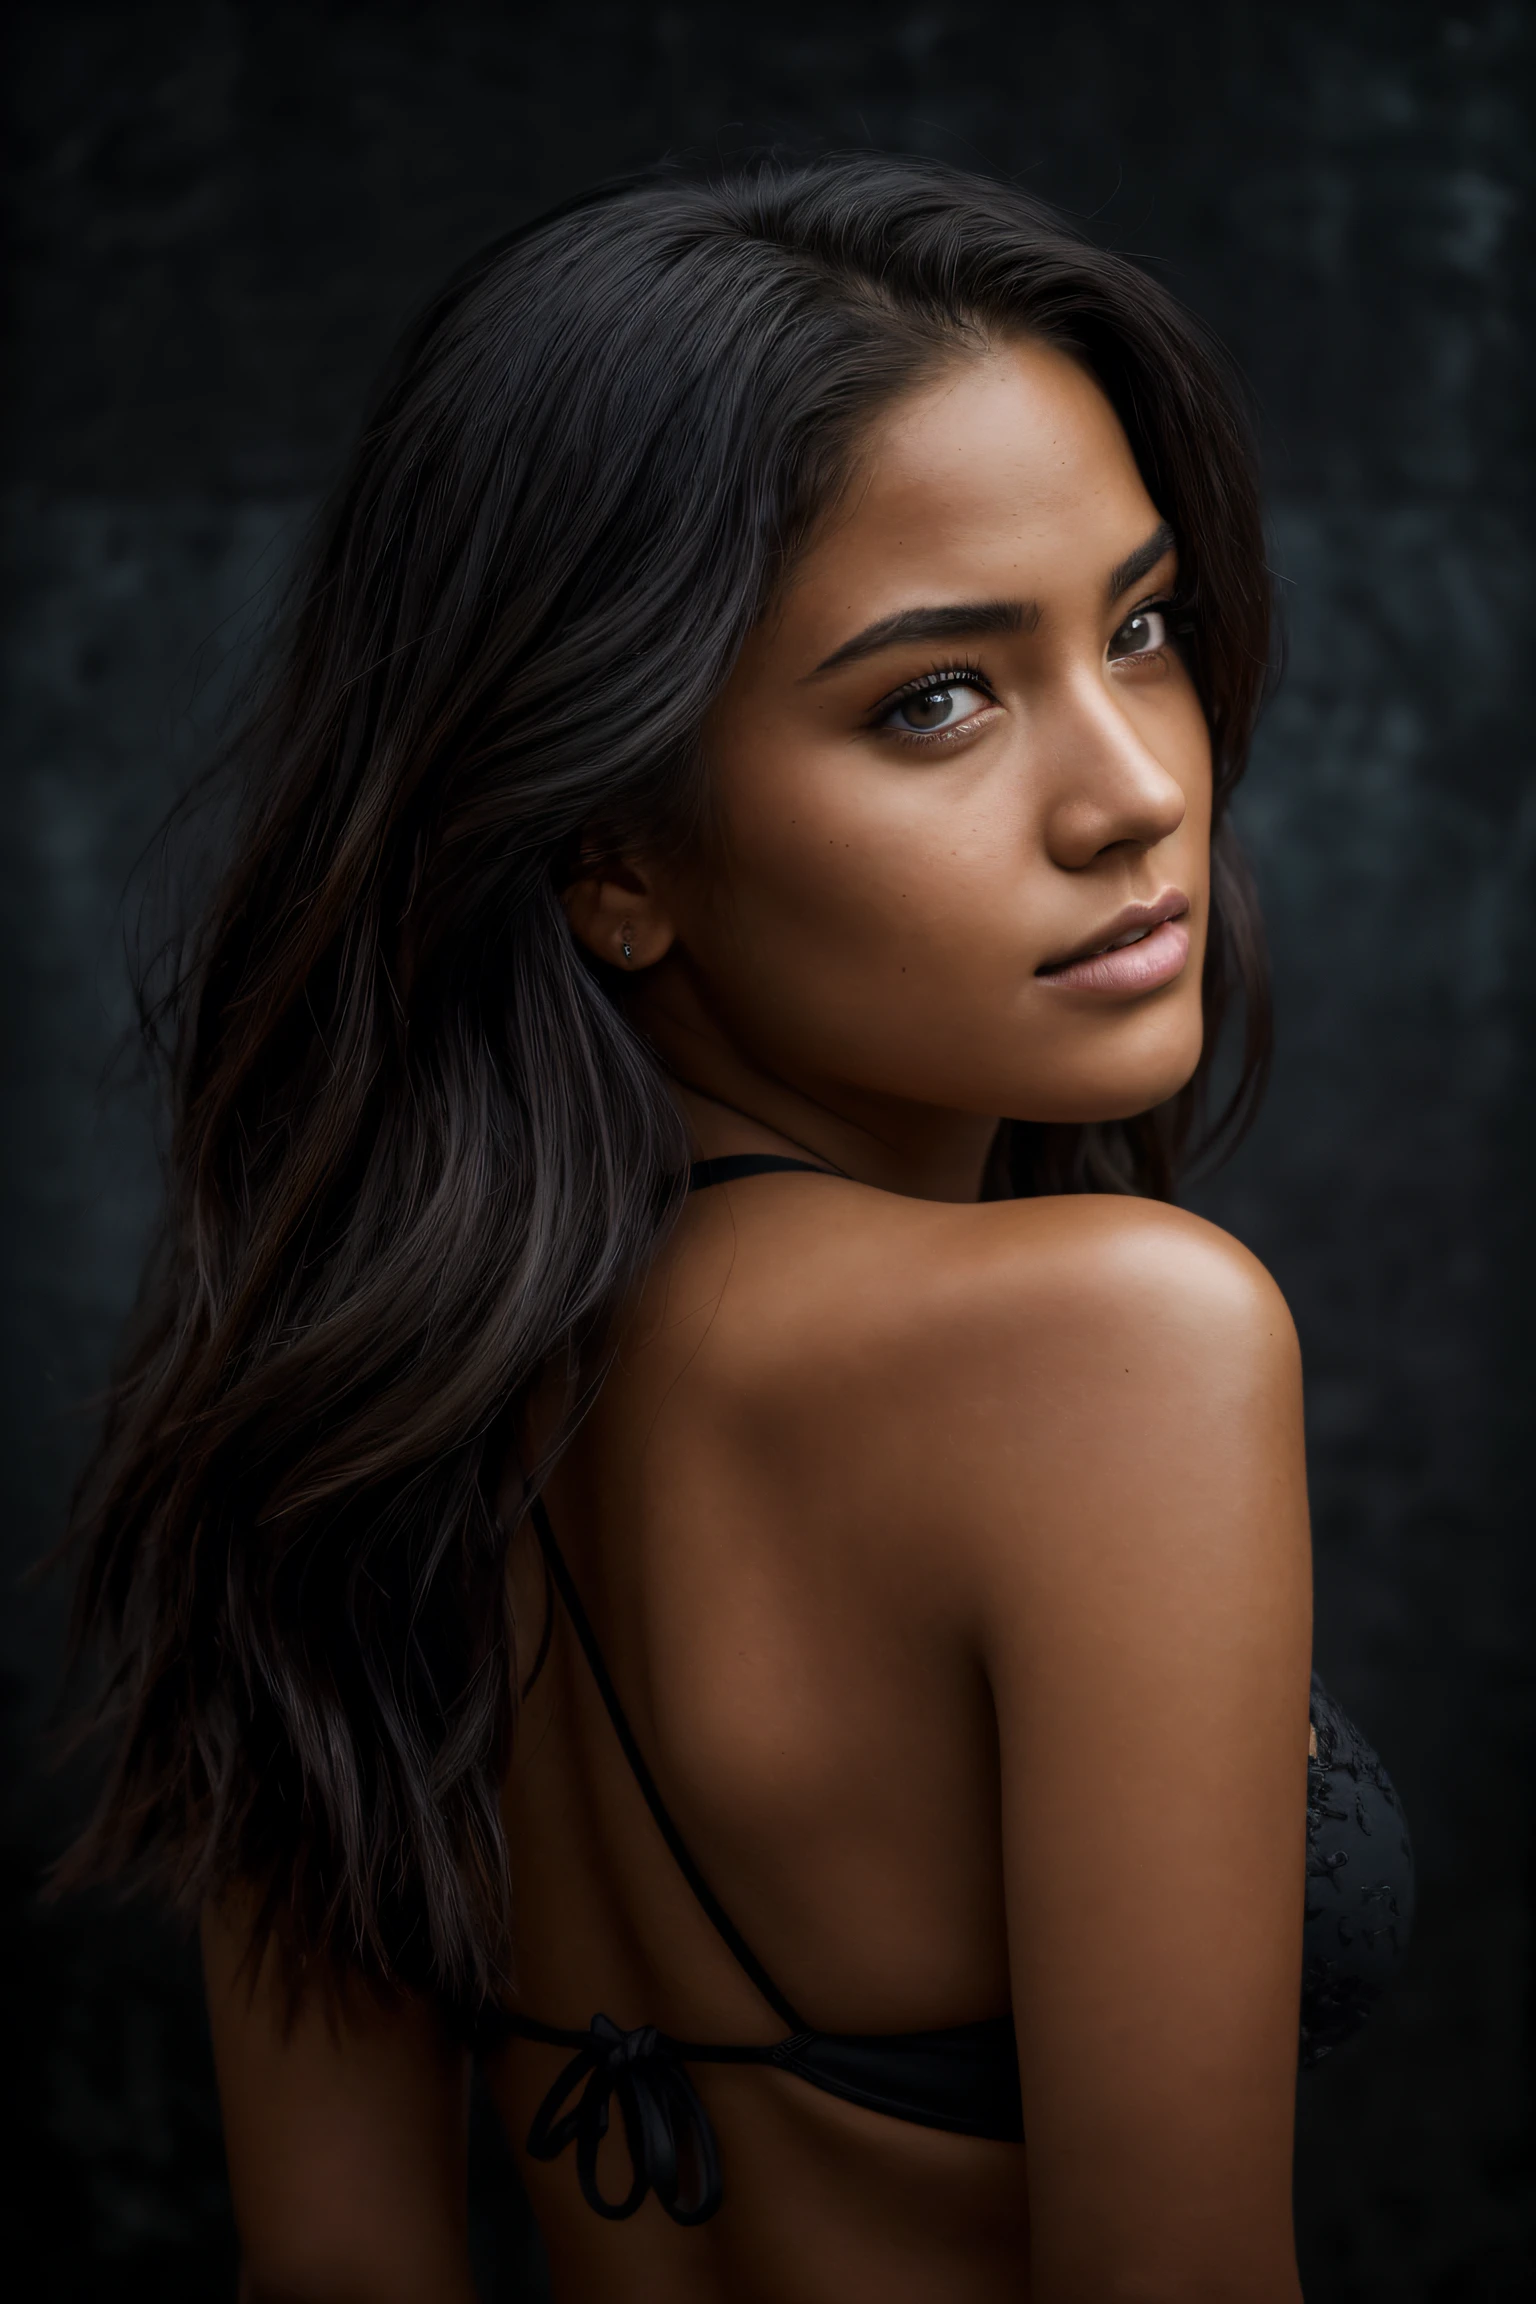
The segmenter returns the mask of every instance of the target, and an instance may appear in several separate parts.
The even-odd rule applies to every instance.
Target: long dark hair
[[[559,1366],[576,1403],[604,1324],[670,1221],[687,1146],[660,1071],[569,934],[559,897],[583,853],[689,839],[702,822],[700,732],[712,700],[882,405],[987,336],[1030,333],[1072,349],[1103,384],[1181,552],[1185,641],[1214,742],[1216,823],[1205,1060],[1194,1084],[1160,1111],[1118,1126],[1013,1130],[1012,1183],[1020,1191],[1100,1186],[1165,1194],[1196,1143],[1240,1125],[1258,1089],[1266,1019],[1259,939],[1226,819],[1267,671],[1268,602],[1253,465],[1220,355],[1160,287],[1009,188],[914,161],[865,156],[690,179],[667,173],[605,189],[517,231],[467,264],[409,333],[298,581],[261,704],[238,746],[245,807],[229,868],[184,952],[170,1000],[173,1122],[165,1219],[100,1441],[77,1496],[78,1640],[105,1660],[94,1717],[111,1742],[103,1795],[68,1874],[152,1868],[184,1907],[239,1886],[258,1897],[259,1926],[313,1975],[352,1969],[473,2002],[504,1973],[509,1887],[497,1797],[512,1728],[504,1556],[494,1481],[533,1381]],[[1235,1093],[1214,1117],[1202,1105],[1222,1012],[1241,990],[1248,1016]]]

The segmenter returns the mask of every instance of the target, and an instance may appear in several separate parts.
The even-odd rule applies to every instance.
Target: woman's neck
[[[625,986],[624,1010],[668,1072],[702,1158],[757,1151],[811,1159],[870,1185],[909,1197],[958,1202],[980,1199],[999,1120],[870,1093],[848,1083],[786,1078],[740,1047],[702,995],[690,971],[668,959]]]
[[[964,1202],[980,1199],[998,1122],[965,1115],[933,1114],[934,1122],[959,1121],[961,1126],[882,1128],[874,1116],[854,1118],[778,1083],[733,1082],[737,1095],[724,1094],[723,1087],[685,1080],[672,1073],[672,1087],[688,1123],[698,1158],[714,1158],[740,1153],[765,1153],[809,1160],[864,1183],[911,1197]]]

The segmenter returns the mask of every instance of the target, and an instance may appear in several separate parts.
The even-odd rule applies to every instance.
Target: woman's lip
[[[1137,942],[1037,973],[1037,981],[1049,985],[1117,993],[1146,991],[1171,980],[1183,969],[1188,957],[1190,939],[1185,916],[1162,921]]]

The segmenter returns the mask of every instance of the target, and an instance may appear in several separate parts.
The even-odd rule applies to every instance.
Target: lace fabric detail
[[[1300,2060],[1304,2067],[1319,2062],[1356,2033],[1401,1965],[1411,1932],[1414,1900],[1414,1866],[1406,1821],[1392,1781],[1380,1758],[1313,1674],[1311,1714],[1317,1749],[1308,1763],[1307,1842]]]

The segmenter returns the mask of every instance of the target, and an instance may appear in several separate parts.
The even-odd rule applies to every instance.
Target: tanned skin
[[[1027,2141],[1022,2148],[914,2127],[757,2068],[694,2071],[720,2137],[726,2201],[711,2224],[681,2231],[650,2200],[632,2224],[605,2225],[582,2204],[570,2159],[523,2168],[566,2304],[1297,2304],[1289,2177],[1301,1950],[1310,1593],[1298,1352],[1285,1304],[1261,1266],[1219,1230],[1163,1206],[1099,1196],[980,1202],[998,1117],[1087,1121],[1146,1110],[1187,1080],[1199,1058],[1211,775],[1203,713],[1159,616],[1177,561],[1116,419],[1093,380],[1059,351],[1023,342],[961,359],[875,427],[855,478],[731,678],[709,731],[716,824],[696,858],[629,858],[570,891],[573,932],[629,975],[629,1009],[674,1076],[701,1155],[770,1151],[831,1163],[842,1176],[770,1175],[695,1197],[619,1327],[616,1364],[547,1501],[642,1746],[710,1882],[810,2023],[842,2032],[911,2031],[1015,2011]],[[248,2298],[343,2304],[465,2304],[463,2061],[426,2008],[306,2010],[284,2035],[271,1982],[238,1983],[239,1916],[208,1916],[206,1961]],[[594,2014],[716,2041],[774,2040],[781,2031],[689,1895],[643,1806],[564,1621],[521,1720],[504,1806],[516,1892],[521,2005],[573,2028]],[[1037,973],[1105,942],[1125,906],[1182,894],[1186,963],[1150,989],[1088,989]],[[515,2146],[565,2052],[514,2043],[491,2075]],[[523,1535],[510,1566],[525,1669],[542,1625],[542,1575]],[[874,630],[911,611],[980,607],[943,639]],[[946,701],[896,693],[935,672]]]

